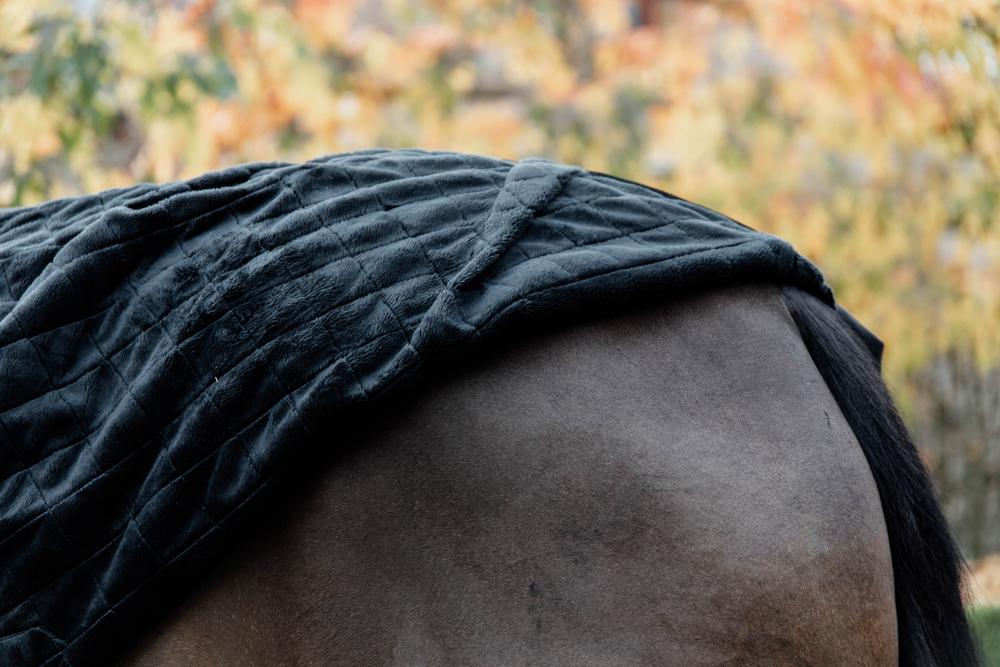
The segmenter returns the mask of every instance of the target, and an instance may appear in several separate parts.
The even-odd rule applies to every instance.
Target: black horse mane
[[[879,359],[881,345],[864,335],[864,330],[853,321],[801,289],[785,287],[782,294],[810,354],[861,445],[877,485],[886,522],[892,558],[899,641],[899,663],[905,666],[979,665],[979,651],[964,613],[961,591],[961,575],[965,565],[942,514],[931,480],[882,380]]]

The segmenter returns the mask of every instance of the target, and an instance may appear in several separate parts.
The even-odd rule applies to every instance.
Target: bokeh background
[[[715,208],[759,229],[783,236],[824,269],[841,302],[886,341],[885,373],[940,488],[948,517],[968,558],[1000,552],[1000,4],[993,0],[727,0],[544,0],[527,4],[502,0],[221,0],[106,2],[95,0],[0,0],[0,206],[20,205],[145,181],[169,181],[248,161],[293,161],[374,146],[448,149],[514,158],[538,155],[641,181]]]

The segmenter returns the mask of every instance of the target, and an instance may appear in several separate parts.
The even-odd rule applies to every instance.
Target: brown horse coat
[[[270,521],[124,662],[137,665],[395,665],[896,664],[897,647],[891,559],[879,496],[859,444],[811,359],[776,287],[752,286],[720,290],[547,333],[509,347],[434,386],[367,435],[350,457],[333,463],[289,505],[274,509]]]

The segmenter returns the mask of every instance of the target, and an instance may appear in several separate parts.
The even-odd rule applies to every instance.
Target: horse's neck
[[[535,664],[714,664],[728,659],[846,664],[864,654],[866,664],[895,662],[895,623],[890,562],[879,501],[863,454],[805,350],[775,288],[759,287],[722,291],[549,334],[518,346],[436,387],[386,420],[348,460],[339,462],[291,509],[284,525],[253,542],[130,658],[140,663]]]

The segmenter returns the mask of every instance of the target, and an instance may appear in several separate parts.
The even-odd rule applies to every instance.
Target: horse
[[[512,343],[451,373],[419,396],[408,396],[374,432],[360,435],[350,454],[324,467],[259,529],[233,559],[123,661],[124,665],[618,665],[895,665],[974,664],[976,659],[957,592],[958,560],[931,495],[931,487],[861,338],[822,304],[800,290],[763,284],[714,290],[665,304],[630,309]]]
[[[142,298],[168,274],[196,287],[194,262],[231,271],[207,282],[214,292],[190,310],[165,340],[177,349],[205,331],[234,347],[250,339],[262,350],[253,319],[238,318],[239,330],[217,323],[245,303],[270,335],[286,314],[269,310],[288,302],[299,264],[314,256],[290,246],[306,234],[336,234],[337,251],[350,245],[328,226],[342,200],[331,202],[329,165],[349,174],[343,189],[354,208],[360,190],[371,204],[363,230],[393,219],[406,237],[374,244],[377,249],[419,248],[444,288],[404,339],[434,373],[322,420],[306,410],[335,412],[330,380],[275,406],[309,426],[310,445],[301,458],[248,456],[224,460],[211,442],[205,460],[213,464],[201,507],[216,524],[204,531],[180,502],[155,504],[177,479],[195,485],[197,466],[178,471],[183,450],[160,435],[176,425],[152,404],[114,428],[154,434],[140,449],[170,464],[171,480],[151,488],[160,468],[131,467],[150,499],[126,503],[125,529],[133,525],[157,563],[148,564],[112,540],[117,559],[90,582],[72,566],[61,580],[105,598],[66,624],[85,627],[68,641],[54,634],[66,588],[40,588],[3,621],[30,625],[7,638],[18,652],[71,664],[117,653],[122,665],[534,665],[800,665],[977,665],[979,657],[961,606],[962,561],[938,506],[933,485],[880,377],[881,342],[828,297],[817,272],[780,242],[668,194],[598,174],[536,161],[470,163],[467,155],[378,152],[333,157],[308,167],[258,165],[160,189],[150,186],[13,214],[16,225],[0,220],[0,252],[5,232],[52,230],[82,245],[20,288],[10,286],[15,343],[35,341],[84,317],[146,322],[139,339],[178,308],[154,320]],[[484,197],[482,226],[453,211],[472,250],[454,245],[455,268],[438,273],[444,257],[427,250],[393,213],[418,193],[438,191],[436,216],[455,207],[437,179],[443,165],[470,174],[502,170],[506,179]],[[325,368],[308,339],[297,333],[271,359],[236,378],[252,389],[271,372],[278,396],[291,396],[273,365],[285,355]],[[631,260],[614,245],[615,268],[581,271],[568,261],[598,243],[627,237]],[[217,376],[204,384],[219,434],[236,428],[218,420],[245,399]],[[71,262],[116,250],[90,301],[79,298],[86,273]],[[581,212],[570,203],[613,187],[610,203],[586,202],[603,214],[569,228],[562,221]],[[122,378],[131,397],[164,385],[177,356],[144,379]],[[205,411],[181,413],[179,442],[201,447]],[[399,376],[410,358],[390,348],[391,365],[372,355],[377,380]],[[241,496],[219,471],[242,461],[253,487]],[[77,490],[44,507],[40,517],[86,507]],[[252,499],[255,507],[224,523],[209,508],[220,497],[237,510]],[[0,393],[4,434],[26,399]],[[382,265],[370,260],[341,274],[371,285]],[[110,585],[148,566],[150,574],[109,602]],[[492,335],[493,324],[528,308],[537,316]],[[267,211],[267,226],[232,221],[234,211]],[[64,519],[55,523],[70,548],[87,537]],[[226,553],[191,550],[226,529]],[[114,465],[100,477],[60,478],[87,489],[113,475]],[[265,434],[295,444],[279,415]],[[63,388],[45,363],[44,398]],[[169,553],[173,528],[196,536]],[[320,301],[318,293],[293,293],[297,308]],[[640,220],[659,236],[620,230]],[[348,173],[345,160],[363,160],[371,171]],[[698,253],[716,258],[709,265],[680,264]],[[248,288],[246,265],[269,290]],[[1,541],[31,535],[32,519]],[[555,244],[556,228],[566,255],[538,251]],[[336,339],[327,321],[309,333]],[[683,239],[662,237],[664,227],[684,229]],[[436,225],[424,207],[408,214]],[[515,278],[557,293],[519,288]],[[358,183],[359,173],[380,180],[373,187]],[[671,280],[684,290],[650,290]],[[478,342],[457,352],[462,336]],[[311,201],[306,183],[324,193]]]

